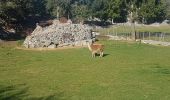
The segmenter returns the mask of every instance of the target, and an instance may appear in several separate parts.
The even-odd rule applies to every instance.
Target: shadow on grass
[[[161,67],[160,65],[155,65],[152,70],[155,71],[153,72],[159,74],[164,75],[170,75],[170,69]]]
[[[105,57],[111,54],[103,54],[103,57]],[[96,54],[96,57],[100,56],[100,54]]]
[[[165,68],[157,68],[155,72],[155,73],[165,75],[170,75],[170,70]]]
[[[16,85],[6,86],[0,85],[0,100],[67,100],[62,97],[64,96],[63,93],[59,93],[52,95],[45,96],[41,97],[30,97],[32,96],[28,94],[28,92],[29,88],[24,84],[18,84],[20,85]]]
[[[111,54],[103,54],[103,57],[105,57]]]
[[[22,100],[22,98],[27,96],[28,86],[27,88],[24,84],[20,84],[20,85],[4,86],[0,85],[0,100]]]

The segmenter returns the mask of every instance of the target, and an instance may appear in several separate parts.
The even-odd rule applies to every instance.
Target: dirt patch
[[[37,51],[51,51],[60,50],[73,49],[86,48],[86,46],[76,46],[72,47],[67,47],[53,48],[28,48],[20,47],[16,47],[16,49],[24,50]]]
[[[5,47],[16,47],[17,45],[17,41],[0,41],[0,46]]]
[[[37,51],[50,51],[59,50],[72,49],[86,48],[86,46],[72,46],[66,47],[52,48],[26,48],[18,45],[18,41],[0,41],[0,46],[3,47],[14,47],[16,49],[24,50]]]

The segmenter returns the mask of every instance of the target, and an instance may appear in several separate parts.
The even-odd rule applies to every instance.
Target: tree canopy
[[[64,17],[77,20],[86,20],[90,18],[97,18],[101,20],[102,21],[107,21],[109,20],[115,22],[126,22],[128,18],[130,18],[132,22],[137,21],[141,23],[145,23],[147,24],[156,22],[160,22],[166,19],[170,19],[170,1],[168,0],[0,0],[0,25],[3,26],[13,23],[21,24],[31,16],[32,17],[40,17],[49,16],[58,18],[60,17]]]

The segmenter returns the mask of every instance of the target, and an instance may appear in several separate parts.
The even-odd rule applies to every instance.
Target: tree
[[[18,27],[18,23],[19,24],[24,24],[24,21],[29,18],[28,17],[32,16],[36,17],[37,16],[44,16],[46,14],[45,5],[45,1],[43,0],[3,0],[2,2],[1,0],[0,6],[1,10],[0,8],[0,18],[2,25],[5,25],[3,26],[8,27],[10,23],[11,24],[17,24],[17,25],[14,26]]]
[[[106,21],[108,19],[107,6],[107,0],[94,0],[91,6],[92,10],[92,16],[98,18],[103,21]]]
[[[69,18],[71,15],[72,17],[71,12],[71,3],[73,3],[73,0],[47,0],[47,6],[46,4],[47,9],[50,13],[52,16],[57,17],[64,17],[62,16],[67,17]]]
[[[88,5],[81,5],[83,4],[77,5],[79,4],[76,4],[72,5],[72,12],[71,10],[73,19],[80,20],[78,21],[83,21],[88,18],[89,18],[90,14],[89,10],[87,6]]]
[[[6,25],[7,25],[13,21],[15,21],[17,16],[15,16],[19,14],[16,13],[17,6],[14,2],[3,0],[5,1],[1,1],[0,6],[0,14],[1,24]]]
[[[151,0],[149,1],[145,4],[142,5],[139,11],[139,16],[138,14],[139,21],[149,24],[150,23],[159,22],[163,21],[166,17],[166,12],[165,5],[161,2],[155,2],[155,0]]]
[[[167,19],[169,19],[170,21],[170,0],[165,0],[164,4],[166,5],[166,9]]]
[[[107,4],[108,4],[107,8],[108,6],[107,10],[108,16],[111,20],[112,18],[112,23],[113,21],[116,22],[126,22],[127,16],[127,7],[125,1],[126,0],[108,0]]]
[[[102,21],[113,20],[111,21],[118,22],[126,22],[127,18],[131,18],[131,22],[135,22],[136,21],[144,23],[147,23],[160,22],[165,19],[170,19],[170,1],[168,0],[1,0],[0,3],[0,25],[5,25],[7,26],[12,23],[21,24],[22,24],[31,17],[43,17],[47,15],[58,18],[63,16],[72,19],[78,19],[85,20],[89,17],[98,18]],[[19,25],[14,25],[17,26]]]

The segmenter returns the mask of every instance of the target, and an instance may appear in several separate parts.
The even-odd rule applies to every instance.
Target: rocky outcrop
[[[87,25],[79,24],[65,23],[61,23],[57,20],[54,20],[52,25],[44,27],[39,26],[38,23],[36,29],[32,32],[30,36],[27,36],[25,40],[23,45],[27,48],[40,48],[44,47],[53,48],[67,46],[82,46],[87,44],[87,41],[92,41],[93,36],[91,30],[91,28]]]

